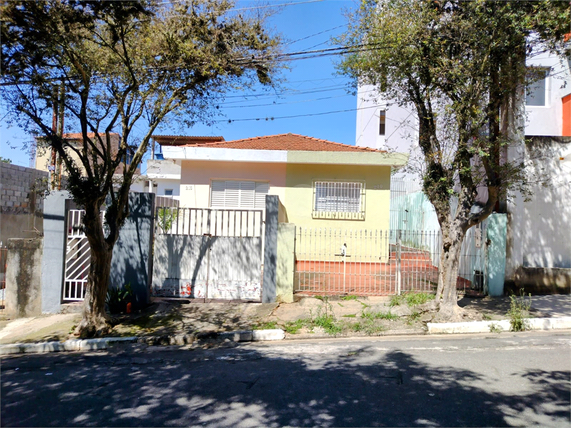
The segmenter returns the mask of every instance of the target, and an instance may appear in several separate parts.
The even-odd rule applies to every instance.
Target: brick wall
[[[34,229],[42,230],[43,195],[48,183],[48,173],[34,169],[0,162],[0,240],[5,244],[9,238],[20,238],[35,237]]]

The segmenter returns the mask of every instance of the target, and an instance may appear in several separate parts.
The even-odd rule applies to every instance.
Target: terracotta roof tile
[[[296,134],[289,133],[282,134],[249,138],[236,140],[199,144],[191,144],[185,146],[199,147],[222,148],[260,150],[276,150],[299,151],[322,151],[345,152],[383,152],[378,150],[370,148],[353,146]]]

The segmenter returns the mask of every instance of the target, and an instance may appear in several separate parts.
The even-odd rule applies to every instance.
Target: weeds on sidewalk
[[[435,298],[434,294],[422,292],[418,293],[413,292],[409,292],[401,295],[393,295],[388,306],[398,306],[406,303],[409,307],[411,307],[423,304]]]
[[[529,316],[529,310],[531,307],[531,294],[525,295],[523,287],[520,291],[520,296],[512,295],[510,297],[510,308],[507,313],[510,319],[510,326],[511,331],[524,331],[529,329],[529,323],[527,319]]]

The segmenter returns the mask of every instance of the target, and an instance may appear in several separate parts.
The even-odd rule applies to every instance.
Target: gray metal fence
[[[295,253],[296,265],[294,291],[298,293],[319,294],[391,295],[411,291],[434,292],[438,282],[441,236],[439,231],[399,231],[323,229],[298,227],[296,231]],[[482,252],[473,242],[467,241],[462,248],[460,268],[457,283],[459,290],[463,292],[472,289],[482,290],[484,277],[484,257]]]

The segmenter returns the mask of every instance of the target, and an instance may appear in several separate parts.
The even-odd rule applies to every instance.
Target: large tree
[[[436,211],[442,234],[439,278],[436,294],[441,319],[452,319],[461,317],[456,288],[461,246],[468,229],[487,218],[510,187],[524,185],[523,164],[506,159],[506,148],[522,139],[522,101],[526,80],[533,77],[525,63],[526,55],[539,49],[561,50],[571,19],[569,2],[546,1],[426,0],[363,0],[360,9],[350,16],[350,28],[340,41],[355,48],[341,61],[340,68],[358,83],[375,85],[383,96],[395,102],[413,107],[418,121],[418,145],[421,153],[423,189]]]
[[[226,91],[259,83],[272,84],[277,67],[266,59],[276,51],[279,41],[264,28],[263,16],[248,17],[233,11],[233,2],[224,0],[125,1],[43,0],[39,1],[6,1],[1,4],[2,70],[2,94],[13,119],[41,138],[41,142],[54,151],[65,167],[69,191],[76,202],[85,209],[84,227],[91,249],[91,260],[84,302],[83,318],[77,330],[82,337],[101,335],[108,330],[105,302],[109,280],[112,252],[121,227],[129,213],[128,193],[138,166],[157,127],[172,117],[189,125],[209,118]],[[79,146],[64,137],[64,131],[51,125],[54,110],[65,117],[66,130],[82,133]],[[120,135],[119,146],[113,145],[114,134]],[[104,203],[106,208],[104,220],[100,214]],[[121,179],[117,182],[115,173],[120,173]]]

